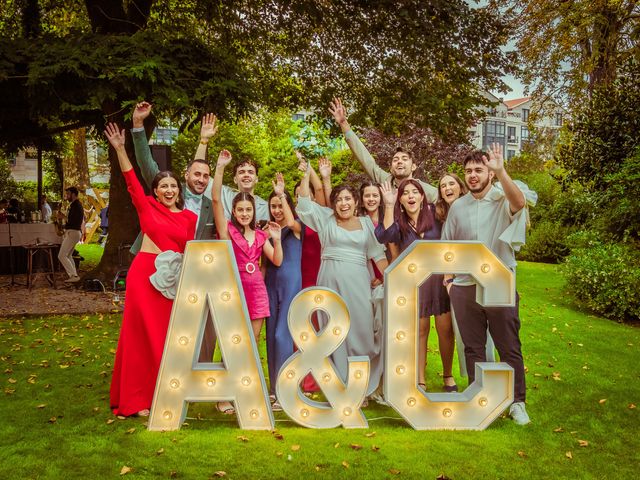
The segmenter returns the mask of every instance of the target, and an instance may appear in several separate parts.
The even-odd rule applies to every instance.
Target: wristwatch
[[[446,286],[452,283],[453,283],[454,279],[453,276],[452,278],[446,279],[443,280],[443,285]]]

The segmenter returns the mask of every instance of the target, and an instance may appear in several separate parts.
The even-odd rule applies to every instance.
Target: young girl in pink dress
[[[255,215],[255,204],[253,196],[249,193],[241,192],[234,197],[232,204],[232,216],[230,220],[226,220],[222,200],[222,188],[224,169],[232,160],[231,154],[226,150],[222,150],[218,158],[213,183],[212,196],[215,224],[217,228],[219,239],[231,241],[238,266],[241,280],[256,342],[258,342],[261,329],[265,318],[270,315],[268,296],[266,286],[260,268],[259,261],[262,253],[276,266],[280,266],[283,259],[283,252],[281,244],[281,226],[275,222],[268,222],[268,233],[256,228]],[[267,241],[270,235],[273,240],[273,245]]]

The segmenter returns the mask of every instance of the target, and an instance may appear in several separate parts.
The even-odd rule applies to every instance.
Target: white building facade
[[[486,108],[487,116],[470,130],[472,144],[479,149],[486,149],[493,143],[498,143],[502,145],[504,150],[506,159],[510,159],[519,154],[527,144],[533,140],[530,130],[531,124],[533,107],[531,98],[527,97],[510,100],[503,100],[489,93],[484,93],[485,97],[493,102],[497,102],[496,107]],[[561,109],[557,109],[551,115],[539,116],[533,122],[533,127],[539,131],[557,132],[563,124],[563,113]]]

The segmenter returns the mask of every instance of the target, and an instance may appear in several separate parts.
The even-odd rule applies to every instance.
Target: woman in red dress
[[[182,209],[184,204],[181,183],[171,171],[158,172],[152,183],[152,196],[145,195],[126,153],[124,130],[119,131],[117,125],[109,123],[104,133],[115,150],[133,203],[137,211],[143,236],[142,246],[132,263],[127,276],[125,309],[116,354],[110,394],[110,404],[114,414],[126,416],[135,415],[148,416],[152,401],[158,372],[163,352],[173,301],[170,293],[156,289],[150,277],[156,273],[156,259],[160,253],[171,251],[183,254],[187,241],[194,239],[197,217],[192,211]]]

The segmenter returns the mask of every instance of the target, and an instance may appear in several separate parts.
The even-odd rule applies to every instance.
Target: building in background
[[[537,115],[535,119],[531,114],[535,112],[531,97],[526,97],[509,100],[503,100],[489,93],[484,93],[485,97],[498,104],[493,107],[486,108],[487,116],[480,122],[470,129],[472,144],[479,149],[485,149],[494,142],[502,145],[504,150],[506,159],[510,159],[519,154],[533,139],[532,129],[539,134],[556,135],[563,122],[563,110],[559,108],[551,109],[551,113]]]

